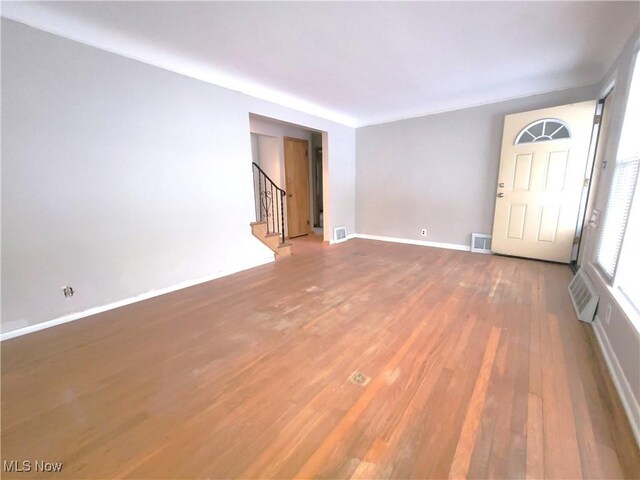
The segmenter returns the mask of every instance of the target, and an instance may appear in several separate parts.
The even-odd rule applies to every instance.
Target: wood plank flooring
[[[2,343],[2,460],[65,462],[61,473],[4,473],[3,478],[495,478],[640,478],[640,455],[589,325],[577,322],[565,289],[572,275],[566,266],[533,261],[355,239],[332,247],[315,244],[312,237],[296,241],[292,258]],[[365,386],[349,382],[349,377],[357,370],[371,379]]]

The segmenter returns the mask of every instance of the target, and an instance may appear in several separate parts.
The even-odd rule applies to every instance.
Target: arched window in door
[[[548,118],[544,119],[538,120],[530,124],[521,131],[516,138],[515,144],[522,144],[571,138],[571,134],[569,128],[562,120]]]

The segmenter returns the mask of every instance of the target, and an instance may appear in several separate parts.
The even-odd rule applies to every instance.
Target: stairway
[[[277,259],[291,255],[291,244],[285,241],[284,203],[285,191],[277,186],[273,181],[260,167],[257,163],[253,162],[253,178],[255,198],[256,218],[256,222],[251,222],[252,234],[270,248],[275,254]]]
[[[281,235],[278,233],[268,233],[267,228],[267,222],[252,222],[251,224],[252,234],[273,251],[278,259],[291,255],[291,243],[281,241]]]

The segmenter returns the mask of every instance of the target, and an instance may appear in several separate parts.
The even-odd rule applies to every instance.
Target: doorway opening
[[[610,118],[610,105],[613,99],[614,90],[612,85],[598,102],[594,119],[591,141],[582,199],[581,200],[581,208],[576,233],[578,240],[572,256],[571,266],[575,273],[582,264],[587,238],[586,231],[591,221],[591,216],[595,203],[595,192],[597,192],[601,172],[606,164],[604,160],[604,146]]]
[[[313,200],[312,204],[313,210],[313,226],[315,233],[323,234],[324,220],[323,193],[323,161],[322,134],[319,132],[312,132],[312,140],[311,144],[312,152],[311,164],[312,170],[311,179],[312,177],[312,188]]]
[[[302,126],[250,113],[250,127],[252,154],[252,160],[277,186],[285,191],[283,221],[286,239],[310,235],[317,235],[324,240],[330,240],[325,231],[325,227],[327,216],[324,183],[327,176],[327,164],[326,151],[327,133]],[[256,211],[265,207],[256,199]]]

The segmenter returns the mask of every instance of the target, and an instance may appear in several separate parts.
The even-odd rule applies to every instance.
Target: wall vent
[[[492,239],[491,235],[478,233],[471,233],[471,252],[491,254],[491,239]]]
[[[338,243],[343,242],[347,240],[347,236],[346,227],[342,226],[341,226],[334,228],[334,243]]]
[[[599,297],[593,284],[588,277],[584,270],[580,269],[570,283],[568,288],[570,297],[579,320],[589,323],[593,321],[594,315],[599,301]]]

